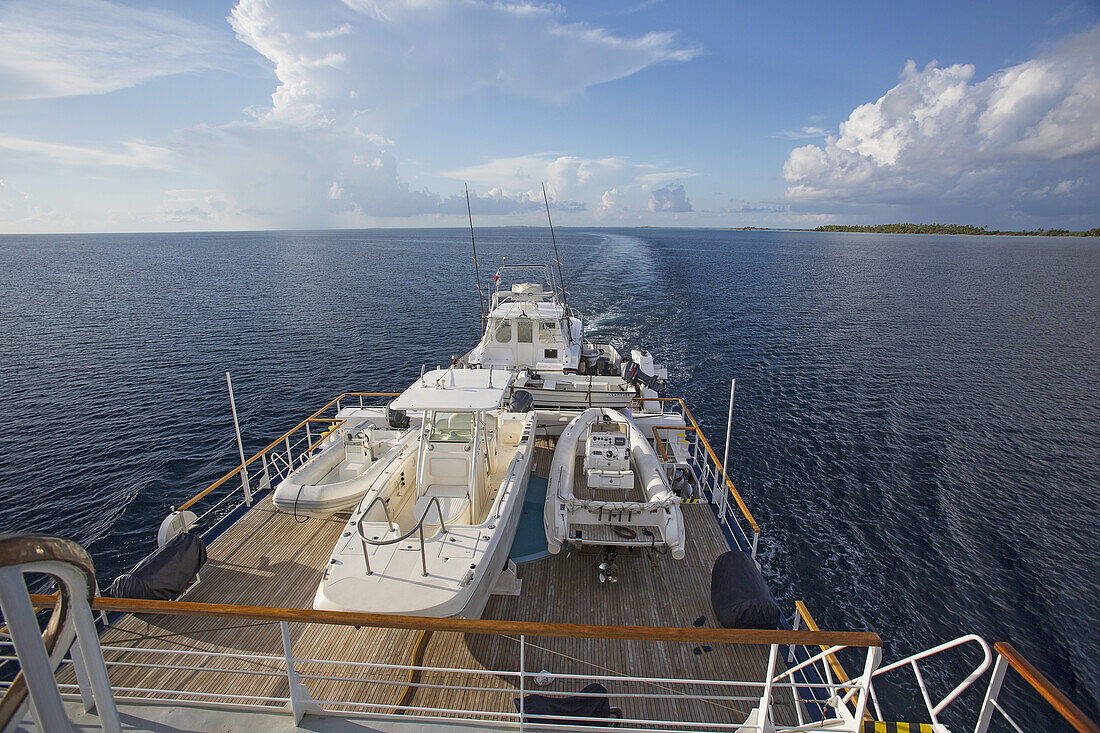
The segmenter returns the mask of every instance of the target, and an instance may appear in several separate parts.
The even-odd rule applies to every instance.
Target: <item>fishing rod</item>
[[[565,310],[567,327],[568,325],[568,309],[567,292],[561,268],[561,263],[556,243],[556,238],[549,209],[548,200],[544,181],[542,184],[542,190],[547,213],[550,231],[552,238],[559,279],[560,288],[562,292],[563,304]]]
[[[479,304],[481,311],[482,331],[484,335],[486,327],[486,322],[485,301],[480,281],[479,268],[476,252],[476,245],[472,220],[472,213],[469,196],[468,185],[464,183],[468,212],[469,224],[473,254],[473,260],[475,267],[475,281],[479,298]]]

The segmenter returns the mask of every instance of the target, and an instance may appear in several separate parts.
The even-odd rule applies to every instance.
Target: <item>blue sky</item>
[[[469,182],[478,225],[540,224],[541,182],[546,181],[559,224],[618,226],[814,226],[824,223],[948,221],[1007,228],[1100,226],[1100,3],[1080,0],[984,3],[762,3],[631,0],[555,4],[470,0],[255,0],[195,3],[0,0],[0,231],[123,231],[464,225],[463,182]]]

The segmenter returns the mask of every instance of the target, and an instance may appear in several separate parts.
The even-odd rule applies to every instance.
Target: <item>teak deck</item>
[[[685,561],[643,552],[619,555],[617,584],[600,584],[597,575],[600,553],[564,553],[520,565],[521,595],[491,597],[483,618],[613,625],[688,626],[703,615],[706,627],[715,627],[709,597],[712,559],[728,548],[709,505],[683,505],[688,541]],[[157,697],[247,702],[233,695],[288,696],[280,625],[175,616],[125,616],[102,636],[104,646],[269,655],[271,661],[195,655],[184,661],[176,654],[105,651],[106,660],[165,665],[203,665],[212,671],[109,665],[110,678],[120,698],[130,694],[119,687],[201,692],[195,699],[168,693]],[[301,523],[274,508],[267,496],[211,543],[202,580],[180,600],[262,606],[309,608],[323,568],[346,521],[342,517],[311,518]],[[551,638],[527,638],[525,667],[531,673],[626,676],[763,681],[767,665],[768,647],[714,644],[713,648],[682,642],[649,642]],[[734,724],[742,722],[762,693],[762,686],[742,687],[606,681],[612,703],[628,717]],[[420,631],[291,624],[295,658],[412,665]],[[372,712],[389,713],[404,693],[409,671],[301,662],[295,667],[313,698],[325,707],[352,710],[324,701],[353,701],[373,704]],[[515,713],[516,676],[427,672],[420,679],[421,686],[406,705]],[[428,639],[420,665],[511,672],[519,668],[519,638],[437,632]],[[785,724],[797,723],[791,694],[777,691],[772,712]],[[526,691],[578,691],[588,682],[582,679],[560,679],[536,690],[528,677]],[[534,471],[545,476],[550,450],[540,445]],[[667,694],[673,697],[657,699],[630,698],[631,693]],[[454,687],[503,687],[507,690],[461,690]],[[704,700],[697,695],[723,695],[726,699]]]

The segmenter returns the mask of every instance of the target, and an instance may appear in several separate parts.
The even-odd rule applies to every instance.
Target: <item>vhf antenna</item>
[[[482,330],[484,335],[486,324],[485,302],[481,286],[480,280],[478,260],[476,254],[476,245],[472,220],[472,213],[468,189],[468,184],[464,183],[468,212],[471,241],[473,252],[473,260],[475,267],[475,281],[479,298],[479,304],[481,311]]]
[[[567,292],[562,274],[561,263],[556,243],[556,238],[549,209],[548,200],[545,187],[545,183],[543,181],[542,190],[551,234],[552,238],[560,285],[562,291],[563,303],[565,309],[567,328],[568,326],[568,311]]]

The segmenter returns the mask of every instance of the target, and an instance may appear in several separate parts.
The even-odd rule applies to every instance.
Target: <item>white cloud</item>
[[[133,86],[156,77],[209,68],[220,46],[209,30],[168,11],[136,8],[98,0],[16,0],[0,5],[0,100],[31,99],[102,93]]]
[[[102,166],[157,169],[168,169],[170,152],[165,148],[142,141],[129,141],[121,144],[121,149],[112,151],[103,149],[69,145],[26,139],[0,134],[0,148],[19,153],[25,153],[43,157],[58,164],[69,166]]]
[[[500,158],[457,170],[444,172],[443,176],[488,187],[497,186],[518,199],[541,202],[541,184],[545,183],[549,195],[561,208],[568,200],[599,201],[594,211],[605,218],[614,213],[624,213],[624,199],[637,198],[641,193],[661,183],[694,175],[691,171],[663,169],[653,164],[637,164],[620,157],[589,158],[542,153]]]
[[[828,131],[821,127],[817,126],[804,126],[798,130],[789,130],[781,131],[774,136],[788,139],[803,139],[822,138],[828,136]]]
[[[788,199],[807,210],[835,210],[846,205],[889,204],[917,210],[965,210],[988,215],[992,205],[1010,216],[1076,213],[1095,216],[1100,158],[1100,29],[1098,25],[1032,60],[1002,70],[979,82],[974,82],[974,66],[958,64],[942,68],[933,63],[920,70],[911,61],[906,65],[901,82],[876,101],[859,106],[841,126],[837,137],[828,137],[823,145],[807,145],[793,150],[784,166]],[[1063,198],[1057,207],[1044,207],[1040,199]]]
[[[335,113],[353,111],[376,126],[393,120],[428,98],[457,96],[486,88],[558,102],[591,86],[630,75],[658,62],[690,60],[697,51],[677,45],[673,33],[655,32],[636,37],[617,36],[603,29],[564,22],[562,11],[555,6],[476,0],[359,0],[307,2],[300,0],[240,0],[229,19],[239,39],[272,61],[279,81],[270,115],[276,119],[297,121],[331,119]]]
[[[648,211],[653,212],[683,213],[693,211],[692,206],[686,195],[683,185],[679,183],[671,183],[664,187],[653,191],[647,205]]]
[[[465,198],[412,189],[399,175],[395,123],[421,104],[489,89],[554,102],[582,93],[587,87],[627,76],[658,62],[687,60],[697,52],[678,45],[671,33],[651,33],[636,37],[619,36],[599,28],[567,22],[557,6],[475,0],[321,0],[240,0],[228,19],[239,39],[272,61],[278,81],[270,108],[253,112],[253,119],[216,127],[204,126],[182,132],[166,144],[201,173],[215,179],[231,205],[256,226],[324,226],[362,224],[365,217],[408,217],[429,214],[465,214]],[[536,211],[542,203],[539,181],[546,180],[557,205],[571,211],[585,208],[570,193],[605,188],[664,172],[612,158],[593,160],[566,157],[531,156],[487,163],[447,175],[495,189],[474,202],[483,214]]]

